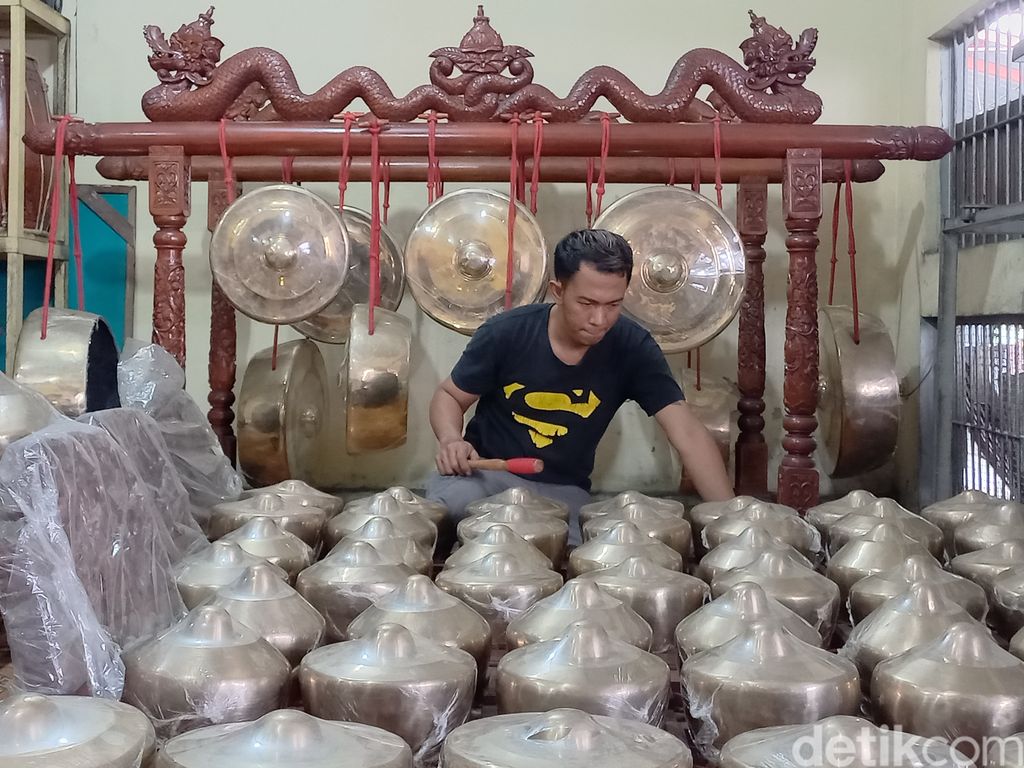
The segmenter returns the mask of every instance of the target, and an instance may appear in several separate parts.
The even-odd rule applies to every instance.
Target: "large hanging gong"
[[[294,324],[294,328],[308,337],[326,343],[341,344],[347,341],[352,309],[355,304],[369,302],[370,268],[370,250],[372,227],[371,215],[364,211],[347,206],[342,209],[342,219],[349,238],[349,252],[347,276],[341,289],[325,309],[313,316]],[[382,227],[380,233],[380,306],[388,310],[397,310],[405,290],[404,262],[401,251],[387,230]]]
[[[680,352],[701,346],[726,328],[739,310],[745,285],[745,260],[738,230],[715,204],[697,193],[676,187],[650,187],[625,195],[604,211],[593,226],[620,234],[630,243],[634,253],[633,274],[622,306],[626,313],[649,330],[666,353]]]
[[[378,307],[374,312],[374,333],[370,335],[368,321],[368,304],[356,304],[353,309],[349,335],[346,366],[346,450],[351,454],[360,454],[399,447],[405,443],[407,434],[409,383],[412,331],[408,318]]]
[[[845,306],[828,306],[819,310],[819,396],[818,401],[819,447],[825,469],[832,478],[852,477],[880,467],[890,459],[896,448],[901,404],[894,349],[885,327],[879,318],[860,312],[859,317],[860,343],[853,342],[853,309]]]
[[[238,400],[238,429],[237,434],[239,465],[247,481],[254,486],[266,486],[289,479],[308,480],[312,472],[317,446],[327,414],[327,375],[322,355],[314,342],[303,339],[279,344],[275,368],[272,349],[264,349],[251,359],[244,374]]]
[[[229,302],[245,315],[257,320],[274,324],[292,324],[320,312],[337,296],[345,280],[349,255],[349,238],[338,212],[325,201],[301,187],[281,184],[264,187],[240,196],[226,209],[213,234],[210,247],[210,263],[214,278]]]
[[[426,209],[414,227],[406,247],[406,273],[414,299],[423,311],[440,324],[469,336],[486,320],[504,309],[508,250],[509,197],[490,190],[468,189],[446,194]],[[515,269],[512,284],[512,305],[517,306],[533,303],[543,296],[549,277],[547,249],[540,228],[528,209],[517,203],[514,236]]]

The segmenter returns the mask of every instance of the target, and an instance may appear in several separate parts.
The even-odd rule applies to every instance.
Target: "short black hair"
[[[633,251],[625,238],[611,231],[596,229],[583,229],[572,232],[561,239],[555,247],[554,256],[554,272],[556,280],[563,282],[569,279],[579,270],[581,263],[587,263],[599,272],[625,276],[629,281],[633,267]]]

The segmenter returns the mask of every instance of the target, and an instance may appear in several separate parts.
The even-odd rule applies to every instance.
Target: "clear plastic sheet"
[[[721,750],[720,768],[806,768],[810,766],[871,766],[875,768],[972,768],[973,762],[940,739],[930,739],[877,726],[859,717],[835,716],[811,724],[789,725],[758,729],[734,737]]]
[[[180,478],[190,497],[193,514],[201,525],[206,523],[212,505],[239,498],[242,490],[242,479],[223,452],[216,436],[199,406],[184,389],[185,379],[182,369],[167,351],[155,344],[140,346],[138,341],[129,340],[125,345],[118,368],[118,385],[122,406],[142,409],[155,419],[159,426]]]
[[[597,622],[581,621],[570,625],[560,639],[530,645],[511,651],[499,662],[496,675],[496,692],[499,713],[547,711],[560,708],[573,708],[595,715],[602,715],[638,721],[657,726],[662,724],[668,703],[670,671],[668,665],[656,656],[610,636]]]
[[[399,737],[372,726],[323,720],[296,710],[277,710],[251,722],[211,726],[179,736],[165,744],[161,751],[161,768],[251,768],[255,766],[290,765],[308,768],[335,766],[343,764],[368,768],[410,768],[412,761],[410,747]]]
[[[308,654],[300,664],[299,679],[307,712],[322,718],[367,724],[382,728],[402,737],[412,747],[416,768],[434,765],[439,751],[447,735],[468,719],[477,682],[477,666],[472,656],[466,652],[414,634],[400,624],[382,624],[366,637],[323,647]]]
[[[65,420],[47,427],[7,447],[0,461],[0,571],[6,576],[0,596],[18,687],[27,691],[56,694],[83,693],[119,699],[124,675],[119,648],[169,626],[185,611],[173,577],[172,556],[176,549],[165,516],[129,454],[104,429]]]
[[[104,430],[122,447],[138,469],[140,477],[148,487],[157,509],[161,511],[170,535],[169,554],[173,564],[207,547],[208,541],[191,512],[189,496],[176,471],[158,424],[148,415],[140,410],[125,408],[117,408],[83,415],[77,420]]]

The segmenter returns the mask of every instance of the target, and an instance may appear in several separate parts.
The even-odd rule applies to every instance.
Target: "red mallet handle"
[[[544,467],[543,461],[539,459],[525,458],[499,459],[480,459],[470,460],[469,464],[472,469],[506,471],[516,474],[524,475],[541,473]]]

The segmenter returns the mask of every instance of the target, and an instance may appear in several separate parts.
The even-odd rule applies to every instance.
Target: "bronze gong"
[[[318,347],[314,342],[304,339],[279,344],[275,369],[272,365],[272,350],[268,348],[256,354],[249,363],[243,378],[238,401],[238,429],[237,433],[239,465],[247,481],[254,486],[266,486],[289,479],[307,480],[311,475],[316,448],[326,419],[328,386],[325,365]]]
[[[729,325],[739,310],[745,287],[745,260],[738,230],[717,206],[700,194],[676,187],[649,187],[625,195],[606,209],[594,224],[595,228],[609,230],[623,236],[633,249],[634,259],[632,278],[623,303],[624,312],[649,330],[666,354],[695,349],[715,337]]]
[[[828,306],[819,310],[820,363],[818,413],[821,452],[824,466],[830,476],[836,478],[855,476],[883,466],[892,456],[896,447],[901,405],[894,348],[885,327],[877,317],[860,312],[860,342],[855,344],[853,337],[853,310],[845,306]]]
[[[446,194],[427,208],[414,226],[406,246],[406,274],[413,297],[423,311],[440,324],[469,336],[486,320],[504,310],[508,251],[509,197],[486,189],[467,189]],[[515,267],[512,283],[512,306],[519,306],[536,302],[543,296],[549,277],[548,255],[542,232],[527,208],[517,203],[514,230]]]
[[[370,274],[371,214],[346,205],[342,210],[342,219],[348,235],[350,247],[347,276],[339,292],[323,311],[292,325],[295,329],[310,338],[327,343],[342,344],[347,341],[353,306],[358,303],[366,304],[370,297]],[[401,251],[388,231],[382,225],[380,233],[380,306],[388,310],[397,310],[403,297],[405,289],[404,263]]]
[[[214,279],[230,303],[246,316],[275,325],[296,323],[321,311],[336,298],[344,283],[349,259],[349,237],[340,215],[325,201],[305,189],[292,185],[279,184],[259,188],[238,198],[226,209],[213,234],[210,245],[210,264]]]

